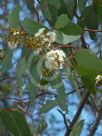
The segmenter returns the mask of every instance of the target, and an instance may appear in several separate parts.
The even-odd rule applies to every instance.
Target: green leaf
[[[60,5],[61,5],[58,11],[58,15],[65,14],[69,15],[68,10],[68,8],[67,4],[68,6],[68,2],[64,0],[58,0],[60,1]]]
[[[49,8],[47,1],[43,0],[40,1],[40,6],[43,13],[46,19],[52,24],[53,23],[52,14]],[[51,6],[50,3],[49,5]]]
[[[32,136],[28,125],[25,118],[23,114],[17,111],[12,111],[11,113],[13,117],[15,120],[16,124],[17,124],[20,131],[21,136]],[[12,123],[12,125],[13,125],[13,124]]]
[[[98,15],[99,21],[102,21],[102,0],[94,0],[93,3],[95,13]]]
[[[39,56],[33,52],[29,57],[27,61],[27,67],[28,75],[30,79],[30,84],[29,82],[28,88],[30,92],[30,98],[32,101],[32,105],[36,96],[37,92],[41,77],[42,71],[41,72],[41,67],[38,67],[39,63]]]
[[[28,85],[27,86],[29,93],[30,104],[33,106],[34,106],[34,102],[37,94],[37,87],[32,84],[33,83],[29,81]]]
[[[59,6],[60,6],[59,0],[53,1],[55,0],[42,0],[40,1],[39,1],[41,9],[43,13],[45,18],[48,22],[49,24],[53,26],[54,25],[58,15],[58,7],[60,10]]]
[[[56,33],[56,42],[60,44],[67,44],[77,40],[80,38],[80,35],[75,36],[77,35],[67,35],[60,31],[61,30],[57,30],[55,31]]]
[[[48,3],[53,6],[57,9],[61,8],[60,7],[60,1],[58,0],[54,1],[56,0],[47,0]]]
[[[22,59],[21,58],[17,65],[16,72],[16,76],[19,87],[22,93],[22,84],[23,86],[22,77],[23,75],[26,70],[26,60],[24,56]]]
[[[25,0],[25,1],[27,5],[27,6],[32,13],[34,13],[34,6],[32,0]]]
[[[74,0],[67,0],[66,3],[67,8],[68,12],[68,15],[71,20],[75,14],[75,13],[77,9],[76,10],[77,6],[76,7],[77,2]]]
[[[31,136],[31,133],[28,125],[25,118],[22,113],[21,113],[17,111],[7,112],[9,111],[0,111],[0,115],[2,122],[7,129],[11,132],[12,132],[14,136],[29,136],[27,135]]]
[[[60,29],[64,27],[69,21],[68,16],[65,14],[60,15],[57,19],[57,20],[55,24],[56,29]]]
[[[84,24],[85,24],[87,28],[92,29],[98,29],[98,20],[97,16],[94,11],[93,6],[89,6],[85,8],[83,12],[84,20]],[[94,32],[91,32],[89,33],[91,38],[94,39],[95,39],[96,36]]]
[[[81,35],[82,33],[82,29],[79,25],[74,23],[70,21],[65,25],[67,26],[65,26],[61,29],[60,29],[64,34],[69,35]]]
[[[68,77],[68,78],[70,81],[74,90],[76,90],[78,93],[79,94],[78,90],[78,86],[76,81],[74,77],[69,68],[66,68],[65,71]]]
[[[65,93],[65,89],[64,85],[60,76],[58,76],[53,82],[54,86],[57,91],[57,93],[56,102],[61,109],[61,110],[66,112],[67,113],[68,113],[68,109],[67,100],[67,94]],[[60,74],[61,74],[61,73],[60,72]]]
[[[4,111],[0,111],[0,115],[3,125],[10,131],[15,135],[13,136],[19,136],[20,134],[19,130],[15,121],[10,112]],[[15,130],[16,130],[16,131],[15,132]]]
[[[18,28],[19,26],[19,15],[20,9],[20,5],[19,4],[17,5],[16,6],[8,16],[8,20],[10,27],[14,28]]]
[[[91,52],[87,49],[81,49],[77,51],[76,55],[76,59],[78,63],[78,65],[82,66],[91,70],[94,70],[98,72],[102,72],[102,63],[101,59],[97,58],[96,55]]]
[[[52,101],[48,101],[45,105],[44,104],[40,111],[40,114],[45,113],[46,113],[56,106],[58,105],[56,103],[53,99]]]
[[[22,23],[24,30],[30,34],[31,35],[36,34],[34,33],[39,32],[37,31],[41,28],[45,28],[46,27],[42,25],[36,22],[35,22],[31,19],[26,18]]]
[[[87,0],[78,0],[78,4],[80,12],[83,13],[84,8],[85,10]]]
[[[77,126],[76,124],[72,131],[70,136],[81,136],[81,132],[84,125],[84,120],[81,120],[81,121],[77,123]]]
[[[95,71],[81,66],[77,66],[77,68],[76,68],[78,72],[79,76],[80,75],[84,85],[89,91],[90,93],[95,94],[96,92],[95,79],[98,73],[98,72]]]
[[[9,48],[7,52],[7,53],[4,59],[1,63],[0,66],[1,64],[0,69],[0,71],[3,72],[7,71],[11,65],[12,56],[12,52]]]
[[[102,72],[102,61],[93,54],[88,50],[84,49],[80,49],[77,53],[76,55],[76,59],[78,63],[78,64],[76,68],[78,72],[79,76],[80,75],[83,82],[86,88],[88,88],[91,93],[95,94],[96,90],[95,83],[95,79],[98,74]]]

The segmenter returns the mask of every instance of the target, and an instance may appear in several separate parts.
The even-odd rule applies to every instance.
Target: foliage
[[[0,101],[4,101],[6,104],[0,110],[0,131],[4,132],[4,129],[8,129],[7,130],[8,135],[17,136],[32,136],[36,135],[41,134],[46,131],[47,127],[46,119],[41,115],[45,115],[50,112],[50,110],[57,107],[59,112],[63,117],[66,128],[66,135],[76,136],[80,136],[84,125],[84,121],[82,120],[78,122],[81,112],[90,96],[95,96],[101,92],[96,88],[101,87],[102,81],[97,76],[102,74],[102,62],[101,55],[102,47],[98,52],[95,50],[91,50],[91,44],[88,45],[86,39],[87,35],[91,40],[95,41],[98,36],[97,32],[102,32],[102,30],[98,29],[102,27],[102,0],[93,0],[91,3],[87,0],[80,0],[76,1],[72,0],[38,0],[35,4],[35,1],[29,0],[24,1],[30,13],[30,16],[24,15],[26,16],[23,21],[20,17],[20,14],[23,8],[22,4],[16,3],[14,8],[7,16],[7,26],[5,27],[6,31],[6,35],[0,36],[4,40],[2,46],[0,50]],[[71,122],[67,120],[66,114],[68,114],[68,94],[76,93],[80,98],[80,102],[79,109]],[[66,92],[66,90],[63,79],[63,74],[65,74],[67,79],[72,87],[73,91]],[[21,50],[21,56],[19,56],[19,60],[16,60],[16,69],[13,63],[15,54],[17,50]],[[99,105],[92,100],[93,105],[96,110],[95,113],[100,114],[101,110]],[[38,119],[37,122],[33,114],[36,110],[37,112]],[[91,129],[90,132],[94,134],[96,130]],[[42,104],[37,108],[38,101]],[[84,99],[85,92],[89,93],[85,97],[85,102]],[[5,57],[1,57],[3,53]],[[12,102],[9,104],[8,100]],[[102,99],[101,95],[99,99]],[[97,112],[97,106],[99,110]],[[97,119],[96,122],[98,128]],[[71,125],[71,131],[69,129]]]

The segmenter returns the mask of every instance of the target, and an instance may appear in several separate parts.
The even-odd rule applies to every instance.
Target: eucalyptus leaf
[[[57,9],[61,8],[60,7],[60,1],[58,0],[54,1],[56,0],[47,0],[48,3],[52,5]]]
[[[90,92],[94,94],[96,93],[95,80],[96,76],[100,73],[102,72],[102,61],[98,58],[92,53],[88,50],[84,49],[79,49],[81,50],[78,50],[76,55],[76,59],[78,63],[77,67],[76,68],[79,74],[80,75],[83,82],[85,86],[86,87],[88,88]]]
[[[60,15],[57,19],[57,20],[55,24],[56,29],[60,29],[64,27],[69,21],[69,19],[67,15],[65,14]]]
[[[45,113],[46,113],[56,106],[57,105],[55,101],[54,100],[50,100],[52,101],[49,101],[45,104],[43,106],[40,111],[40,114]]]
[[[14,28],[18,28],[19,26],[19,16],[20,10],[21,8],[19,4],[16,5],[16,6],[8,16],[8,20],[10,27]]]
[[[56,42],[60,44],[68,44],[77,40],[80,38],[80,35],[75,36],[77,35],[67,35],[60,31],[61,30],[57,30],[55,31],[56,33]]]
[[[26,68],[26,60],[24,56],[22,59],[21,58],[17,65],[16,72],[16,76],[18,84],[19,89],[21,94],[22,94],[22,89],[23,83],[22,79],[24,72],[25,74]]]
[[[3,124],[9,131],[13,133],[14,136],[29,136],[27,135],[31,136],[31,133],[29,127],[23,114],[17,111],[7,112],[9,111],[0,111],[0,116]]]
[[[37,33],[40,28],[44,28],[46,27],[42,25],[32,20],[33,19],[26,18],[22,23],[23,26],[25,31],[27,32],[31,35],[35,34],[36,33]]]
[[[71,134],[69,135],[72,136],[81,136],[81,134],[84,124],[84,120],[81,120],[81,121],[77,123],[73,129]]]
[[[102,23],[102,0],[93,0],[93,2],[94,10],[98,17],[99,21],[101,21]]]
[[[77,24],[73,23],[74,22],[69,21],[64,27],[60,29],[64,34],[69,35],[81,35],[83,31],[81,27]]]
[[[7,51],[7,53],[3,61],[2,61],[0,65],[1,65],[0,68],[1,73],[2,72],[6,72],[10,67],[12,63],[11,61],[12,57],[12,52],[9,48]]]

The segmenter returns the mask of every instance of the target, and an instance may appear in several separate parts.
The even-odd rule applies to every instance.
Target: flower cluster
[[[26,47],[29,48],[30,48],[35,51],[40,52],[42,49],[42,39],[40,38],[30,37],[26,37],[25,42]]]
[[[47,44],[47,46],[50,46],[52,42],[53,44],[54,40],[55,42],[56,36],[55,32],[50,31],[46,33],[44,28],[40,29],[39,30],[35,35],[36,38],[41,38],[42,40],[42,44],[44,44],[42,45]]]
[[[52,50],[48,52],[45,56],[45,65],[46,69],[49,69],[50,71],[53,70],[62,69],[64,64],[64,60],[66,56],[64,52],[61,50]]]
[[[45,48],[48,48],[55,40],[56,35],[55,34],[54,32],[47,32],[47,34],[44,28],[40,29],[39,30],[33,37],[27,37],[25,41],[25,45],[30,48],[31,48],[35,51],[38,51],[39,52]]]
[[[48,48],[55,40],[56,34],[53,32],[52,31],[46,32],[45,28],[42,28],[38,30],[38,31],[34,36],[30,37],[27,35],[28,34],[19,30],[13,29],[11,29],[9,30],[7,38],[8,40],[8,46],[12,49],[16,48],[21,41],[23,37],[24,39],[24,45],[26,45],[26,47],[33,49],[35,51],[39,52],[44,49]]]
[[[96,84],[102,84],[102,75],[98,75],[96,78]]]
[[[7,37],[8,43],[8,47],[12,49],[15,49],[21,41],[21,39],[25,34],[25,33],[19,30],[15,29],[9,29],[8,36]]]

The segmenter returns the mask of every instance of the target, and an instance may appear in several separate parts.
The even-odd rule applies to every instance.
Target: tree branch
[[[98,116],[95,123],[91,129],[90,132],[89,136],[94,136],[95,133],[100,122],[102,115],[102,110],[100,110],[98,114]]]
[[[83,109],[85,104],[87,101],[89,96],[89,92],[87,91],[86,91],[81,101],[78,109],[75,116],[74,117],[72,121],[69,126],[69,130],[68,128],[69,132],[68,130],[66,135],[69,136],[71,132],[79,117]]]
[[[102,32],[102,30],[92,29],[84,29],[84,31],[93,32]]]
[[[57,109],[59,112],[63,117],[64,123],[65,124],[67,131],[69,129],[67,121],[66,116],[61,110]]]

